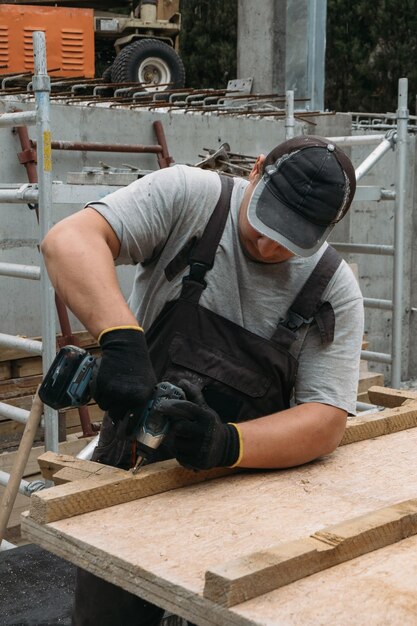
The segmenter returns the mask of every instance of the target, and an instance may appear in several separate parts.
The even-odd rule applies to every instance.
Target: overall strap
[[[230,202],[234,184],[232,178],[224,176],[220,176],[221,186],[221,191],[219,199],[200,239],[193,238],[171,261],[165,269],[165,274],[168,280],[172,280],[174,276],[184,269],[188,264],[190,267],[189,275],[183,281],[193,281],[199,283],[205,288],[207,283],[204,279],[206,272],[213,267],[216,251],[224,230],[230,207]]]
[[[278,324],[277,334],[281,326],[295,333],[304,324],[310,324],[314,319],[318,326],[322,343],[327,343],[332,342],[334,337],[335,319],[333,308],[329,302],[323,302],[322,297],[325,290],[342,260],[342,258],[333,247],[329,246],[326,250],[318,262],[313,271],[296,297],[288,313],[287,318]]]

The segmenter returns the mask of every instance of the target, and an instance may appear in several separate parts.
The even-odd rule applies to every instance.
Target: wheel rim
[[[171,72],[166,62],[157,57],[149,57],[140,64],[138,71],[138,81],[145,86],[147,91],[160,91],[169,88],[166,84],[171,82]]]

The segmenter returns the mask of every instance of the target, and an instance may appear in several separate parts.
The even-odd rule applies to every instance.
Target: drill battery
[[[80,406],[87,404],[91,397],[90,384],[93,376],[96,360],[93,356],[81,348],[71,345],[64,347],[58,352],[41,385],[39,391],[39,395],[42,401],[47,405],[55,409]]]

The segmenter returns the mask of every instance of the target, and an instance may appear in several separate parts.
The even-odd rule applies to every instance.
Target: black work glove
[[[179,463],[186,467],[196,469],[207,469],[224,466],[234,466],[240,458],[241,445],[239,431],[234,425],[222,423],[216,412],[207,405],[199,388],[188,381],[182,380],[178,383],[185,393],[188,400],[161,400],[158,410],[171,422],[171,432],[174,436],[174,452]]]
[[[102,354],[92,386],[93,396],[100,408],[107,411],[114,423],[122,419],[128,411],[133,410],[138,416],[142,413],[153,392],[156,381],[155,374],[149,356],[144,333],[140,328],[125,328],[121,327],[105,331],[100,335],[99,342],[102,350]]]

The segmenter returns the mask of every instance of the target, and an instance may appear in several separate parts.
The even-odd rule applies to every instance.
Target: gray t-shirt
[[[110,224],[122,244],[116,264],[138,264],[129,306],[145,330],[149,328],[167,301],[177,298],[180,292],[182,277],[188,272],[188,268],[168,282],[164,273],[165,267],[192,237],[201,235],[220,195],[220,179],[216,173],[182,165],[178,165],[152,173],[107,196],[99,202],[90,203]],[[293,257],[281,263],[267,264],[252,261],[244,253],[238,237],[238,212],[247,181],[235,178],[230,213],[217,251],[213,269],[206,274],[207,286],[199,302],[207,308],[265,338],[271,337],[279,320],[285,317],[290,306],[326,248],[326,243],[310,258]],[[291,351],[300,359],[294,395],[294,403],[319,402],[335,406],[355,414],[360,354],[363,331],[363,302],[359,287],[348,265],[343,261],[325,291],[323,298],[331,303],[336,315],[335,337],[332,344],[322,345],[317,327],[313,323],[307,333],[302,333]]]

